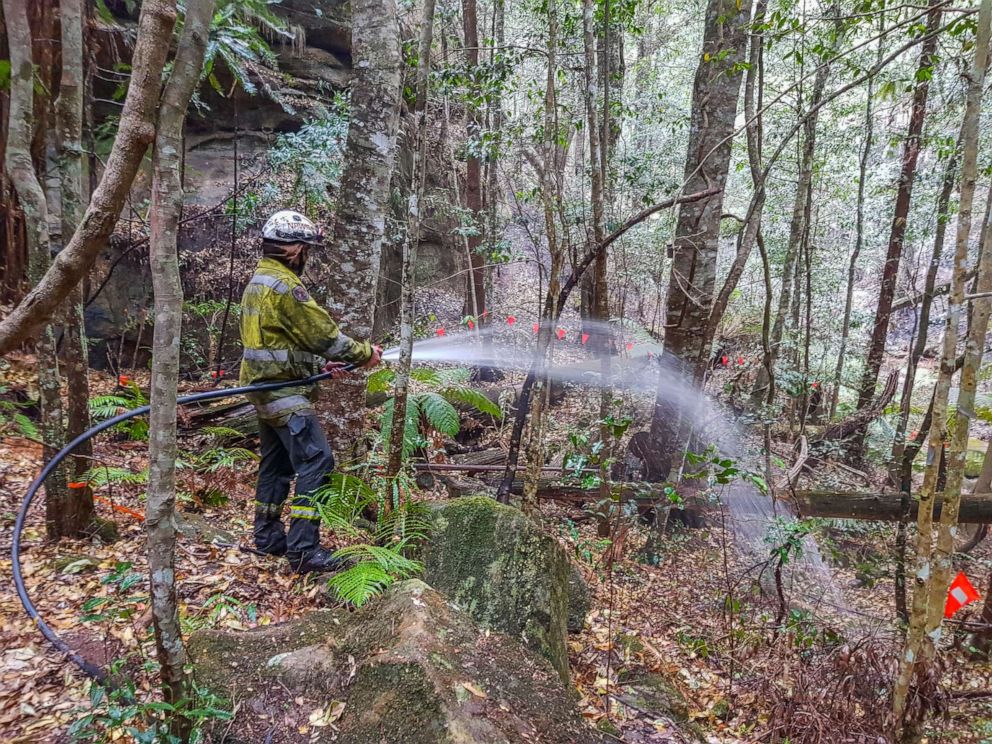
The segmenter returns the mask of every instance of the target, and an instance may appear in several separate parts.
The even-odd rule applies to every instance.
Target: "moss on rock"
[[[549,660],[564,682],[569,679],[566,637],[569,625],[580,627],[584,621],[582,593],[584,583],[562,547],[536,524],[517,509],[502,505],[485,496],[471,496],[443,503],[434,509],[434,530],[424,555],[425,581],[449,598],[485,627],[515,636]],[[574,605],[569,601],[573,597],[579,598]]]

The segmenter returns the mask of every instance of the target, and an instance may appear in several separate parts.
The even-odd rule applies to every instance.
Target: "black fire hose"
[[[21,504],[14,527],[11,552],[14,583],[20,600],[25,610],[48,642],[67,657],[86,674],[101,683],[106,682],[106,675],[103,670],[87,661],[69,647],[41,617],[27,593],[20,565],[21,536],[25,523],[27,513],[40,487],[55,468],[81,444],[98,434],[120,423],[149,412],[150,406],[146,405],[131,410],[101,422],[78,436],[54,455],[31,484]],[[332,377],[332,372],[324,372],[307,378],[286,382],[274,382],[242,387],[218,389],[177,398],[178,406],[240,395],[247,393],[310,385]],[[357,365],[346,365],[337,371],[353,371]]]

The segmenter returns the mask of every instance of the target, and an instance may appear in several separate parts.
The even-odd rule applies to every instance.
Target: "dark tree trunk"
[[[683,190],[690,193],[712,187],[721,187],[721,192],[709,198],[681,205],[675,233],[666,312],[665,352],[689,379],[701,381],[708,359],[708,350],[704,345],[706,327],[714,296],[720,224],[723,202],[722,188],[727,179],[731,150],[731,137],[737,112],[750,10],[750,5],[729,0],[710,0],[707,6],[703,45],[694,83],[691,123]],[[651,428],[652,437],[663,444],[664,450],[669,457],[678,450],[681,440],[678,412],[672,410],[663,391],[659,388]],[[656,463],[656,470],[664,469]]]
[[[930,79],[935,61],[937,37],[935,33],[924,41],[921,48],[906,139],[903,144],[902,162],[894,211],[886,257],[882,272],[882,278],[871,341],[869,346],[866,364],[860,387],[858,408],[868,405],[873,397],[883,358],[911,201],[926,110]],[[938,0],[931,0],[931,9],[927,21],[927,33],[932,34],[939,28],[943,8]]]

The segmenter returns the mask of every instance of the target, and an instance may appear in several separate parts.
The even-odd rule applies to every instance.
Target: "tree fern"
[[[440,394],[449,401],[464,403],[483,413],[499,418],[502,414],[500,407],[488,398],[481,392],[471,387],[457,385],[443,389]]]
[[[416,394],[417,405],[427,424],[432,428],[448,436],[455,436],[460,428],[460,420],[458,412],[450,402],[438,393],[429,392]]]
[[[421,563],[403,555],[395,545],[387,546],[381,546],[370,544],[361,544],[344,547],[335,552],[335,557],[353,561],[357,564],[366,563],[376,563],[386,572],[398,578],[406,578],[421,571],[423,567]]]
[[[395,378],[395,373],[386,366],[368,375],[366,379],[367,391],[370,394],[384,393],[390,390],[392,383]]]
[[[425,367],[419,367],[410,369],[410,376],[414,381],[436,386],[442,384],[443,373],[433,369]]]
[[[135,405],[131,398],[115,394],[106,395],[96,396],[90,399],[89,403],[90,415],[96,421],[101,421],[112,417],[131,409]]]

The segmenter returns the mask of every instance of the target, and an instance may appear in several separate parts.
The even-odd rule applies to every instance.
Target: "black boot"
[[[297,574],[314,573],[331,573],[341,570],[346,563],[333,557],[332,552],[321,547],[304,554],[290,552],[286,554],[292,568]]]
[[[287,541],[282,521],[266,521],[256,520],[254,528],[254,537],[255,547],[262,553],[275,556],[286,555]]]

